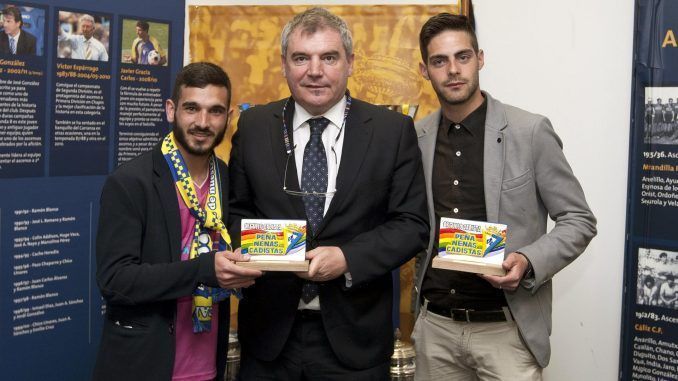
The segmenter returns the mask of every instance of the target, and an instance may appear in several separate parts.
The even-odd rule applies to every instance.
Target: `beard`
[[[479,87],[479,76],[476,72],[475,76],[465,81],[466,86],[463,92],[451,93],[447,92],[443,86],[434,86],[434,90],[440,100],[445,103],[449,105],[460,105],[465,103],[470,100],[477,91]],[[452,81],[458,80],[457,78]]]
[[[214,136],[214,139],[211,145],[196,145],[198,144],[191,145],[188,139],[188,128],[182,128],[176,124],[176,115],[175,120],[172,124],[174,135],[177,142],[185,151],[195,156],[208,156],[212,154],[215,147],[219,145],[223,141],[226,130],[226,125]],[[189,131],[206,131],[211,133],[210,129],[193,128]]]

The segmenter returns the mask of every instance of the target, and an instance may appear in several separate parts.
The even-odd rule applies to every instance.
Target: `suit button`
[[[454,295],[456,292],[456,290],[455,289],[451,289],[450,292],[450,294]]]
[[[459,209],[458,208],[454,208],[453,211],[456,215],[459,211]]]
[[[168,329],[169,334],[172,335],[174,334],[174,324],[172,323],[170,323]]]

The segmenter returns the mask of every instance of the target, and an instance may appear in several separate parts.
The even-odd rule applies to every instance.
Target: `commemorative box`
[[[489,275],[505,275],[505,271],[502,267],[505,249],[507,226],[503,224],[448,218],[442,217],[440,225],[438,253],[433,260],[432,267],[435,268],[477,273]]]
[[[242,219],[241,224],[241,253],[250,255],[250,260],[246,262],[238,262],[237,264],[244,267],[268,271],[308,271],[309,261],[305,259],[306,233],[306,221],[300,220]]]

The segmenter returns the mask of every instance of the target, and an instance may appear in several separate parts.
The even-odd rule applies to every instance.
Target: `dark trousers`
[[[350,368],[341,363],[332,350],[324,329],[320,312],[300,311],[297,315],[290,335],[280,356],[272,361],[261,361],[248,354],[243,348],[241,355],[240,373],[238,379],[242,381],[261,380],[294,381],[328,381],[332,380],[369,381],[389,381],[390,362],[386,362],[372,368],[358,370]]]

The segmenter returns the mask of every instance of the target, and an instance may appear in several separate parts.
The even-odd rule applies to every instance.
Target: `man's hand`
[[[248,287],[254,284],[254,279],[262,275],[261,271],[238,266],[233,262],[249,261],[249,256],[242,255],[239,247],[235,252],[225,251],[220,251],[215,254],[215,270],[217,279],[220,287],[227,289]]]
[[[480,276],[492,284],[493,287],[510,291],[514,291],[519,285],[528,267],[528,261],[525,255],[515,252],[509,254],[502,264],[502,266],[507,272],[505,276],[484,275],[480,274]]]
[[[335,246],[322,246],[306,252],[306,259],[310,260],[310,263],[308,272],[297,272],[296,274],[300,277],[308,280],[320,282],[332,280],[337,278],[347,272],[348,268],[344,255],[340,248]]]

